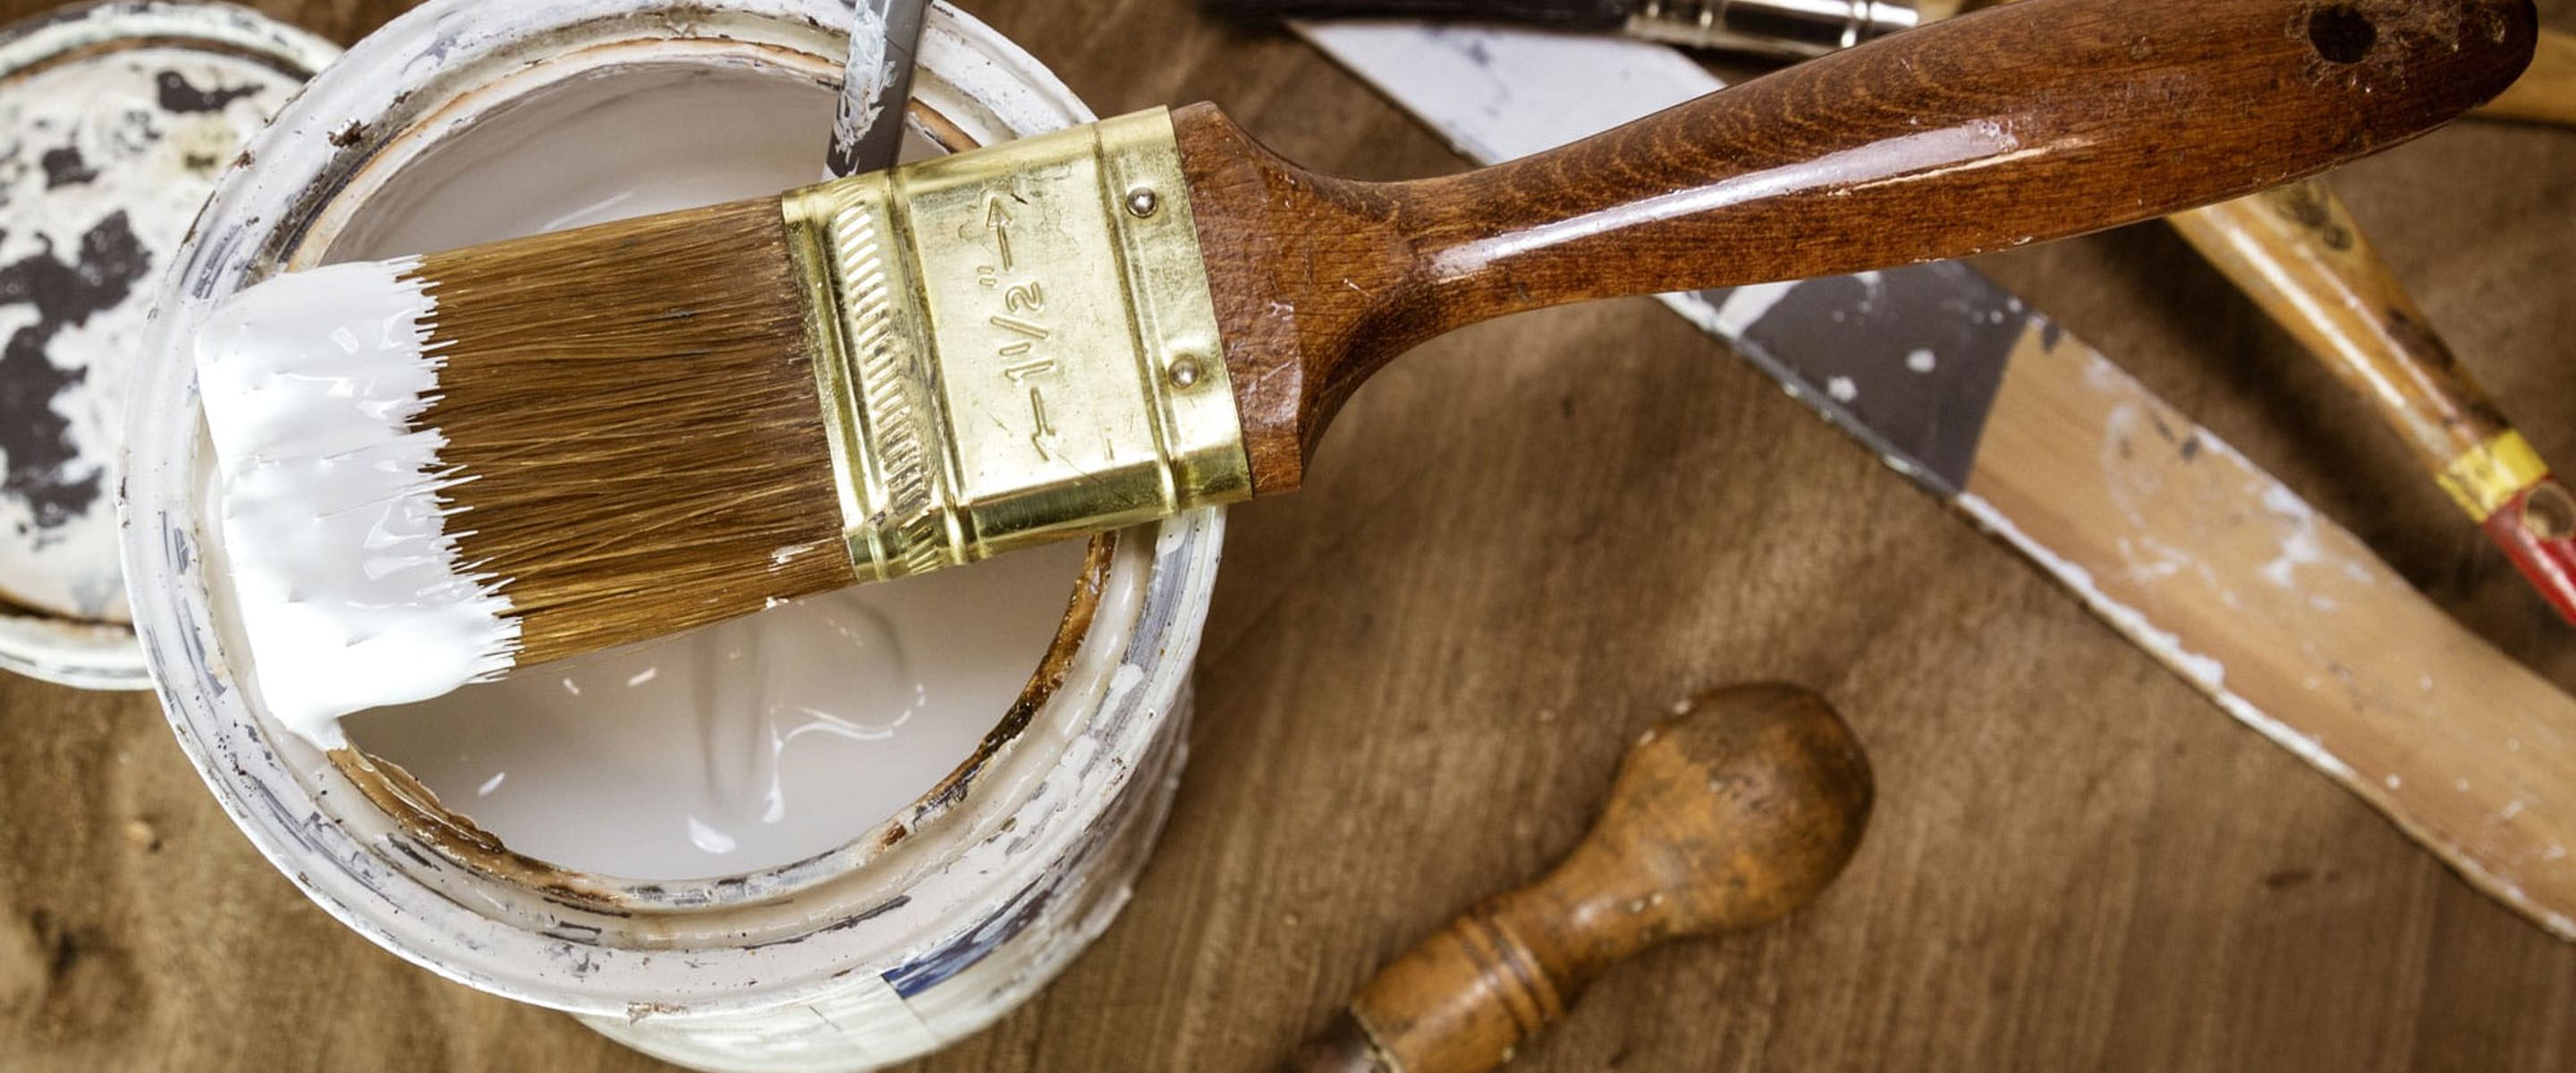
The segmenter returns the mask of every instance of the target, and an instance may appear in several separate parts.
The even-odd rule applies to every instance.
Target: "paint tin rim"
[[[1142,596],[1120,644],[1101,648],[1116,661],[1095,704],[1046,763],[1014,775],[1015,811],[948,858],[921,837],[860,870],[878,881],[971,876],[976,912],[892,899],[862,910],[803,888],[768,892],[756,907],[774,940],[712,949],[682,912],[603,911],[581,892],[516,892],[509,913],[475,902],[501,896],[425,854],[405,861],[407,832],[342,825],[309,804],[306,777],[290,744],[268,738],[227,680],[193,520],[193,423],[143,420],[142,413],[194,413],[192,382],[171,344],[213,301],[291,257],[368,137],[365,125],[437,79],[471,78],[479,63],[507,64],[529,40],[562,44],[539,28],[791,50],[836,61],[849,8],[832,0],[731,0],[689,3],[627,0],[562,0],[539,11],[499,13],[459,0],[439,0],[407,14],[351,50],[346,67],[399,76],[319,78],[252,147],[260,166],[228,174],[205,218],[223,231],[200,236],[166,284],[153,368],[139,372],[127,447],[132,484],[124,552],[144,647],[161,675],[162,700],[183,748],[238,826],[309,896],[356,932],[437,973],[506,998],[607,1019],[749,1016],[843,988],[852,971],[883,966],[887,987],[906,979],[931,988],[988,954],[995,939],[978,929],[1013,927],[1009,913],[1041,911],[1062,885],[1046,867],[1094,850],[1095,836],[1043,860],[1007,849],[1043,837],[1049,825],[1108,823],[1118,807],[1169,789],[1150,786],[1177,758],[1176,729],[1220,553],[1223,515],[1211,510],[1177,519],[1119,548],[1144,570]],[[949,88],[995,121],[1011,112],[1018,135],[1089,120],[1090,112],[1027,54],[970,18],[938,5],[922,52],[924,65],[978,79],[977,91]],[[1042,980],[1071,955],[1058,941],[1026,975]],[[530,912],[555,920],[553,929],[521,926]],[[925,75],[926,97],[945,83]],[[602,942],[613,928],[627,945]]]
[[[1049,650],[1016,699],[969,757],[903,809],[840,844],[797,860],[712,878],[650,879],[576,870],[512,851],[502,840],[436,800],[436,795],[401,770],[356,748],[328,756],[358,790],[415,836],[423,849],[464,870],[493,878],[553,887],[563,898],[620,911],[687,911],[760,902],[828,882],[867,864],[955,807],[972,781],[1018,740],[1019,730],[1044,708],[1086,637],[1125,533],[1095,539]],[[474,124],[492,111],[518,108],[557,89],[575,86],[596,71],[652,62],[650,52],[670,50],[670,41],[617,39],[548,49],[543,63],[461,81],[458,92],[418,92],[419,111],[381,116],[376,129],[344,139],[355,162],[346,166],[295,232],[297,239],[281,256],[282,267],[300,271],[334,259],[334,248],[363,228],[370,208],[403,187],[405,174],[438,154],[447,134]],[[757,63],[784,57],[772,45],[727,42],[693,45],[692,64]],[[915,102],[916,127],[950,151],[973,147],[973,134],[934,107]],[[991,123],[970,120],[965,126],[989,130]],[[1150,529],[1134,538],[1151,540]]]
[[[57,65],[140,47],[179,48],[204,51],[251,60],[301,82],[336,60],[340,49],[326,40],[247,8],[201,0],[100,0],[50,9],[0,27],[0,86]],[[0,597],[0,671],[87,691],[139,691],[153,688],[150,672],[132,627],[72,619],[20,606]],[[113,483],[119,470],[111,463],[107,478]]]

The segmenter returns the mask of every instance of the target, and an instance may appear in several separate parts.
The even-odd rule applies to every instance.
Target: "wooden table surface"
[[[1807,911],[1763,933],[1664,949],[1615,971],[1522,1070],[2091,1069],[2558,1070],[2576,1053],[2576,951],[2476,894],[2372,811],[2220,711],[2098,623],[2041,573],[1931,502],[1678,318],[1640,299],[1555,311],[1461,333],[1412,355],[1359,397],[1326,444],[1308,494],[1239,509],[1202,661],[1192,764],[1161,848],[1119,925],[1040,1000],[922,1070],[1255,1070],[1276,1059],[1378,965],[1472,900],[1529,878],[1577,840],[1629,739],[1678,698],[1715,684],[1781,678],[1825,692],[1870,747],[1881,784],[1876,824],[1848,876]],[[450,985],[361,940],[305,901],[216,810],[148,696],[103,696],[0,680],[0,1070],[657,1069],[561,1017]],[[1986,266],[2340,519],[2477,632],[2564,685],[2576,685],[2576,636],[2560,626],[2370,419],[2166,229],[2150,226],[2002,256]],[[2576,131],[2470,122],[2335,177],[2442,330],[2547,455],[2575,459]],[[969,0],[966,6],[1026,45],[1101,111],[1211,98],[1290,157],[1374,179],[1431,174],[1460,166],[1437,141],[1301,44],[1229,35],[1173,0]],[[346,41],[407,5],[389,0],[265,0],[255,5]],[[2552,22],[2576,26],[2576,0],[2546,0]]]

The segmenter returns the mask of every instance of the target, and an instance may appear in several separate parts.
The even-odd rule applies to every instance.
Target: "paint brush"
[[[744,615],[776,601],[1292,489],[1338,405],[1384,362],[1425,339],[1480,320],[1585,299],[1758,283],[1951,258],[2120,225],[2273,186],[2422,134],[2504,88],[2528,60],[2534,17],[2528,0],[2365,0],[2317,10],[2308,0],[2031,0],[1844,51],[1536,157],[1437,180],[1365,184],[1305,172],[1270,155],[1209,105],[1148,113],[785,195],[396,262],[336,267],[271,281],[218,309],[198,340],[200,382],[220,463],[237,604],[273,711],[299,726],[544,662]]]
[[[1572,31],[1616,32],[1665,44],[1763,56],[1799,58],[1815,57],[1960,13],[1972,0],[1825,0],[1528,0],[1207,0],[1208,8],[1226,16],[1252,20],[1290,19],[1395,18],[1524,25]]]
[[[2576,499],[2455,358],[2336,195],[2321,181],[2309,180],[2171,218],[2178,231],[2399,433],[2441,486],[2482,529],[2561,616],[2576,623]]]
[[[892,167],[898,162],[906,126],[906,115],[928,0],[854,0],[849,53],[827,166],[832,177],[846,177]]]
[[[1755,684],[1698,697],[1683,714],[1646,732],[1629,753],[1594,828],[1548,877],[1476,907],[1383,969],[1285,1069],[1307,1073],[1486,1073],[1565,1016],[1589,984],[1612,965],[1670,940],[1715,936],[1763,927],[1805,906],[1838,878],[1859,847],[1873,806],[1874,784],[1864,751],[1838,714],[1815,694],[1792,686]]]

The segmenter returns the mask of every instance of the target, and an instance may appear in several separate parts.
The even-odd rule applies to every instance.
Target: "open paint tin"
[[[569,0],[527,7],[445,0],[401,16],[315,80],[222,182],[170,279],[129,421],[127,565],[137,629],[179,740],[228,812],[277,867],[341,921],[388,949],[470,987],[578,1015],[600,1031],[650,1054],[707,1070],[854,1070],[912,1058],[981,1028],[1036,993],[1116,915],[1169,805],[1184,746],[1189,676],[1218,563],[1223,517],[1212,510],[1027,559],[952,571],[980,593],[864,586],[847,609],[782,608],[752,619],[731,642],[721,632],[579,666],[523,670],[504,691],[405,721],[434,729],[409,739],[352,721],[353,750],[321,754],[262,712],[229,611],[189,340],[214,301],[281,270],[460,245],[509,233],[777,191],[819,178],[846,42],[849,5],[837,0]],[[900,803],[872,807],[822,793],[881,777],[864,746],[912,740],[911,714],[874,724],[821,711],[810,681],[790,702],[752,705],[768,722],[687,739],[694,727],[777,663],[861,670],[907,647],[915,659],[986,644],[985,664],[939,678],[1008,684],[907,760]],[[1005,140],[1090,121],[1090,112],[1033,59],[980,24],[941,5],[926,31],[912,119],[925,152]],[[714,822],[692,812],[680,837],[653,811],[684,792],[634,793],[638,784],[746,784],[770,812]],[[585,744],[520,754],[485,779],[469,745],[539,708]],[[612,829],[671,844],[627,857],[593,852],[581,832]],[[770,838],[773,817],[820,809],[825,844]],[[975,600],[1008,610],[944,625],[922,610]],[[532,778],[552,808],[495,819]],[[678,677],[705,704],[689,723],[661,692]],[[673,768],[667,748],[628,748],[624,738],[687,744],[695,759]],[[722,772],[741,743],[773,764]],[[786,747],[819,738],[854,751],[791,754]],[[996,638],[1034,628],[1026,652]]]
[[[85,689],[146,689],[151,679],[133,635],[118,559],[115,474],[129,369],[140,358],[146,314],[157,283],[224,166],[303,82],[338,54],[329,43],[241,8],[210,3],[114,2],[63,7],[0,29],[0,597],[0,670]]]

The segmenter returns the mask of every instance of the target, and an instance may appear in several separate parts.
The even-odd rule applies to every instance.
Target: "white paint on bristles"
[[[337,718],[367,708],[428,700],[467,684],[496,678],[514,666],[520,629],[500,579],[463,560],[456,536],[469,525],[445,494],[469,477],[440,460],[445,437],[417,420],[437,394],[440,362],[429,346],[436,307],[407,260],[337,266],[286,276],[240,292],[211,314],[195,341],[198,381],[221,484],[222,524],[236,610],[251,650],[258,693],[280,723],[326,749],[344,744]]]

